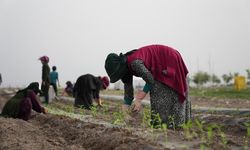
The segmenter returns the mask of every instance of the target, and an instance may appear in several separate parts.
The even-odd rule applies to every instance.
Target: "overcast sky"
[[[215,73],[220,76],[224,73],[237,72],[246,75],[245,69],[250,68],[250,0],[0,0],[0,72],[3,78],[3,86],[22,86],[34,81],[41,82],[41,69],[42,65],[38,59],[41,55],[46,55],[50,57],[50,66],[57,65],[61,83],[63,86],[67,80],[75,81],[77,77],[83,74],[90,73],[96,75],[106,75],[104,64],[106,55],[111,52],[120,53],[151,44],[163,44],[176,48],[181,53],[186,64],[190,72],[190,77],[199,70]]]

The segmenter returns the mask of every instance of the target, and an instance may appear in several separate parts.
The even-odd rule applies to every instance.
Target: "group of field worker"
[[[100,90],[106,89],[109,86],[109,82],[114,83],[120,80],[124,83],[124,102],[121,110],[126,114],[130,109],[133,112],[139,112],[142,107],[142,100],[146,97],[147,93],[150,93],[151,114],[151,123],[153,126],[165,123],[170,129],[174,125],[177,127],[188,121],[191,116],[191,105],[188,96],[188,86],[186,80],[188,72],[187,68],[179,52],[173,48],[163,45],[149,45],[136,49],[132,50],[124,54],[111,53],[107,55],[105,62],[105,69],[109,77],[103,76],[95,76],[91,74],[86,74],[82,75],[76,80],[75,84],[68,83],[71,87],[67,89],[75,99],[74,106],[89,109],[92,107],[94,102],[101,106],[100,95],[99,97]],[[45,103],[48,103],[48,90],[51,83],[49,78],[50,70],[48,63],[50,59],[46,56],[44,56],[39,58],[43,66],[42,69],[42,79],[41,92],[39,89],[39,84],[36,82],[32,83],[26,88],[18,91],[5,105],[2,111],[1,116],[17,118],[28,120],[32,109],[37,112],[42,113],[46,113],[46,109],[41,105],[37,95],[39,93],[45,97]],[[133,76],[140,77],[146,82],[142,90],[137,91],[134,97]],[[155,117],[155,116],[160,116],[160,121]]]

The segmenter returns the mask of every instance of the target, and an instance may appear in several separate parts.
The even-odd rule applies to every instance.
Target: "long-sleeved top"
[[[166,85],[175,90],[178,94],[181,103],[185,102],[187,89],[186,78],[188,71],[182,58],[178,51],[170,47],[162,45],[150,45],[138,49],[134,51],[126,53],[128,71],[127,74],[122,77],[122,80],[124,84],[125,95],[124,96],[125,103],[129,104],[133,99],[133,75],[137,76],[142,78],[146,83],[143,90],[147,93],[149,91],[155,80],[156,80]]]
[[[148,93],[150,89],[150,88],[154,83],[154,79],[152,75],[148,69],[144,65],[142,60],[137,60],[139,59],[135,60],[131,63],[131,67],[136,75],[137,76],[142,77],[143,79],[146,83],[143,89],[144,92]],[[129,72],[122,78],[122,82],[124,83],[124,98],[125,104],[130,105],[131,105],[132,101],[134,98],[133,80],[133,75]]]
[[[84,107],[89,109],[91,107],[92,103],[92,99],[99,99],[99,93],[102,87],[102,82],[100,78],[98,77],[96,77],[91,74],[87,74],[80,76],[77,80],[74,86],[74,92],[75,102],[75,106],[79,106],[83,105]]]
[[[22,113],[23,109],[29,108],[29,106],[25,106],[24,104],[30,104],[25,102],[26,101],[30,101],[32,106],[32,109],[37,112],[41,113],[42,112],[42,108],[37,98],[35,93],[31,90],[26,90],[28,91],[23,91],[19,92],[9,100],[7,102],[4,106],[2,111],[1,115],[8,117],[18,118],[22,118],[24,117],[19,115],[25,115]]]
[[[49,68],[48,64],[43,64],[42,69],[42,81],[46,83],[46,84],[50,84],[50,66]]]

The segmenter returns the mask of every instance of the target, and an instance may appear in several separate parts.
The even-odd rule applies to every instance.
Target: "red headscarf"
[[[103,88],[106,89],[109,85],[110,82],[108,77],[107,76],[103,76],[102,78],[101,76],[101,79],[103,83]]]
[[[47,63],[49,62],[49,57],[47,56],[43,56],[38,59],[40,60]]]

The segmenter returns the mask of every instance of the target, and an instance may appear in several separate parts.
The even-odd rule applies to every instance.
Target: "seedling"
[[[219,134],[220,138],[221,136],[221,141],[223,145],[224,148],[226,148],[228,140],[227,142],[227,140],[225,134],[221,131],[221,127],[218,125],[214,125],[214,128],[218,128]]]
[[[143,117],[142,124],[148,126],[152,125],[150,124],[151,118],[151,113],[149,109],[143,109]]]
[[[176,128],[174,118],[174,116],[168,116],[168,120],[170,125],[172,125],[173,130],[177,129]],[[169,127],[170,127],[171,126],[169,126]]]
[[[161,125],[162,121],[160,116],[158,112],[157,114],[151,113],[151,117],[152,115],[151,119],[152,123],[151,124],[151,128],[161,128]]]
[[[165,133],[167,130],[167,124],[165,123],[163,123],[161,127],[161,128]]]
[[[185,138],[189,140],[192,139],[192,135],[190,130],[193,126],[191,120],[188,121],[188,122],[182,125],[182,127],[184,130],[184,134]]]
[[[195,122],[199,130],[202,132],[205,131],[203,129],[203,125],[205,122],[206,121],[201,121],[201,122],[197,119],[195,119]]]
[[[247,128],[247,137],[250,138],[250,123],[244,123],[244,124]]]
[[[104,104],[103,106],[103,110],[106,115],[109,111],[109,106]]]
[[[95,117],[97,116],[97,107],[96,106],[92,106],[91,109],[92,116]]]
[[[111,123],[115,125],[120,125],[124,123],[124,114],[121,112],[115,112],[113,113],[114,119],[115,120]]]
[[[208,143],[209,145],[212,144],[213,132],[213,128],[214,127],[210,126],[208,128],[207,126],[207,131]]]

